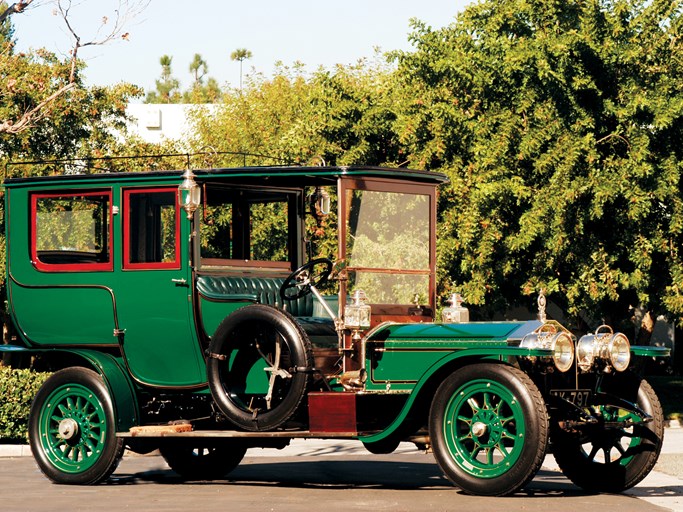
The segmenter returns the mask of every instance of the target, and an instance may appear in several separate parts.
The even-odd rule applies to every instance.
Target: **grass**
[[[683,376],[650,376],[646,379],[653,387],[659,398],[664,411],[664,415],[666,419],[672,419],[683,420]]]

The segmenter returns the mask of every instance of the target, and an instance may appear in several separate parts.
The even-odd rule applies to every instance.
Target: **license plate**
[[[591,394],[591,391],[587,389],[572,389],[568,390],[550,390],[550,395],[566,400],[579,407],[584,407],[588,405]]]

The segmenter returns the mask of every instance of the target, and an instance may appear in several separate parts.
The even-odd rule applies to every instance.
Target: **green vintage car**
[[[653,469],[663,442],[663,413],[653,389],[635,371],[637,360],[668,355],[663,348],[630,345],[627,338],[605,326],[579,339],[556,321],[546,319],[542,295],[538,321],[472,322],[458,298],[436,319],[436,188],[447,180],[439,173],[370,167],[247,167],[130,173],[71,174],[6,180],[7,290],[15,337],[0,350],[29,354],[36,367],[54,372],[36,395],[30,417],[30,443],[38,465],[49,479],[62,484],[95,484],[110,477],[126,448],[143,454],[158,449],[172,469],[187,479],[220,479],[237,466],[249,447],[283,448],[294,438],[356,439],[372,453],[389,453],[406,440],[432,452],[445,475],[468,494],[508,495],[531,481],[549,450],[570,480],[590,491],[620,492],[640,482]]]

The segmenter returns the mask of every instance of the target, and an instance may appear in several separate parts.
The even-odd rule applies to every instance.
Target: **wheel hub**
[[[60,437],[65,440],[69,440],[75,437],[78,433],[79,429],[79,425],[75,420],[70,418],[67,418],[60,421],[58,428],[58,432]]]
[[[486,433],[487,429],[487,425],[485,423],[481,422],[477,422],[472,425],[472,429],[471,430],[473,435],[477,437],[481,437],[482,436]]]
[[[474,415],[471,427],[471,435],[476,438],[479,445],[483,447],[491,447],[496,445],[501,440],[503,427],[500,419],[494,411],[489,409],[482,409]]]

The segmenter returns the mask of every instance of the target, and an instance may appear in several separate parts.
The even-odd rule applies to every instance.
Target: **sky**
[[[238,47],[252,51],[252,58],[244,62],[244,74],[254,71],[270,76],[278,60],[288,66],[299,61],[311,72],[322,66],[330,69],[336,64],[352,64],[361,58],[374,58],[376,48],[386,51],[399,49],[411,50],[408,36],[411,31],[409,20],[414,17],[436,29],[450,24],[470,0],[282,0],[231,1],[227,0],[182,1],[178,0],[150,0],[149,6],[126,24],[127,40],[120,39],[105,45],[81,48],[79,56],[86,62],[86,83],[90,85],[110,85],[124,80],[152,91],[161,71],[159,58],[165,54],[172,56],[172,73],[186,87],[192,82],[189,67],[195,53],[199,53],[208,64],[208,75],[217,79],[221,85],[239,86],[239,63],[231,60],[229,55]],[[73,43],[60,17],[54,15],[53,0],[33,0],[37,6],[12,17],[19,50],[42,48],[67,56]],[[72,0],[70,18],[75,31],[86,41],[94,37],[103,17],[113,20],[120,0]]]

